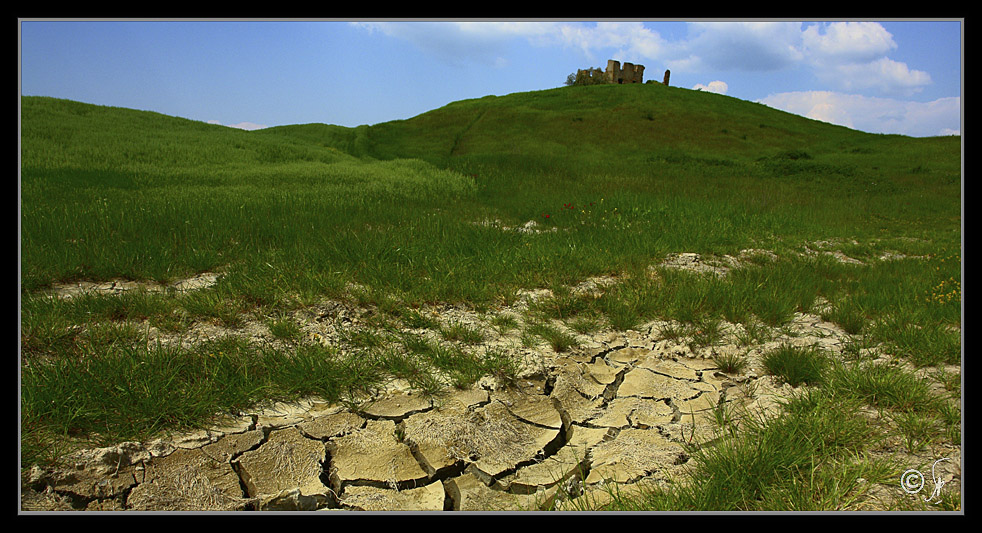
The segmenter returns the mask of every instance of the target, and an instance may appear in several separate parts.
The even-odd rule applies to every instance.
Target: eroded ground
[[[660,335],[670,322],[652,321],[635,330],[577,335],[579,345],[559,354],[547,345],[525,347],[515,332],[496,334],[476,312],[449,306],[428,311],[443,320],[482,326],[490,334],[486,343],[507,351],[523,363],[518,382],[507,387],[488,376],[469,388],[427,398],[397,379],[377,395],[344,405],[330,405],[315,398],[296,404],[269,404],[220,419],[211,429],[78,452],[66,459],[64,468],[33,469],[22,487],[22,510],[146,510],[219,511],[274,510],[461,511],[573,509],[586,500],[594,507],[608,500],[613,486],[621,495],[649,484],[665,484],[682,477],[694,446],[709,446],[719,435],[718,415],[725,412],[737,426],[743,416],[772,416],[796,390],[762,371],[761,355],[780,345],[819,346],[839,356],[851,336],[815,315],[798,314],[790,326],[774,330],[770,342],[743,347],[736,339],[743,325],[723,324],[724,341],[703,348]],[[915,454],[907,454],[899,443],[875,451],[918,466],[946,456],[936,474],[954,494],[960,491],[960,447],[942,444]],[[333,326],[341,316],[357,324],[362,310],[327,301],[317,309],[306,310],[305,338],[327,343],[339,340]],[[671,255],[666,265],[725,275],[727,269],[739,267],[739,257],[704,263],[696,253]],[[897,483],[870,487],[855,509],[883,509],[904,496]],[[740,373],[724,373],[712,358],[728,352],[747,358],[748,364]],[[257,338],[270,337],[259,323],[248,323],[239,332]],[[519,319],[524,305],[549,291],[532,291],[510,311]],[[588,291],[611,281],[597,278],[578,287]],[[197,333],[202,339],[223,333],[203,325]],[[881,415],[871,410],[862,415],[874,420]],[[890,359],[890,355],[871,353],[873,358]]]

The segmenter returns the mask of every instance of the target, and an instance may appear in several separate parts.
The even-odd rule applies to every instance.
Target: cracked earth
[[[574,509],[580,497],[598,505],[609,499],[612,488],[621,494],[677,479],[690,461],[691,446],[706,445],[719,436],[717,416],[724,409],[738,426],[742,416],[777,415],[781,401],[791,397],[795,389],[762,371],[761,355],[780,345],[819,346],[839,355],[851,336],[815,315],[798,314],[790,326],[775,330],[771,342],[741,347],[735,340],[743,325],[723,324],[727,340],[714,346],[694,347],[682,340],[662,339],[661,330],[676,323],[653,320],[635,330],[578,335],[579,346],[558,354],[547,346],[523,347],[516,333],[491,335],[487,343],[503,348],[524,362],[518,383],[505,387],[489,376],[469,388],[434,397],[425,397],[397,379],[375,395],[338,406],[313,398],[297,403],[267,403],[247,412],[225,414],[207,429],[77,452],[67,458],[65,468],[33,469],[22,487],[22,510],[246,511],[257,510],[468,511]],[[725,273],[726,265],[705,265],[694,253],[669,257],[677,266]],[[712,357],[729,353],[748,359],[741,373],[724,373]],[[952,447],[945,474],[956,492],[960,481],[960,449]],[[447,320],[481,324],[477,313],[449,307],[437,310]],[[305,334],[328,343],[332,337],[330,327],[315,320],[305,326]],[[358,312],[335,303],[324,307],[335,315],[350,313],[357,322]],[[580,287],[586,291],[606,282],[599,278]],[[544,294],[528,292],[523,304]],[[880,493],[897,492],[893,486],[880,488]]]

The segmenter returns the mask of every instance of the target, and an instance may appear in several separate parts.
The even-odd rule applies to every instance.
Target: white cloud
[[[711,69],[724,70],[769,71],[790,67],[802,59],[801,44],[801,22],[699,22],[689,24],[696,36],[684,43],[685,54],[674,59],[669,63],[673,69],[700,70]]]
[[[233,124],[229,125],[229,127],[241,129],[246,130],[254,130],[266,128],[267,126],[250,122],[239,122],[241,123]]]
[[[663,54],[669,45],[658,33],[646,27],[640,22],[598,22],[594,24],[575,22],[499,22],[483,21],[461,22],[407,22],[352,22],[353,26],[411,42],[422,50],[455,64],[471,61],[500,66],[508,64],[501,59],[512,39],[520,38],[535,46],[560,46],[578,49],[591,61],[608,59],[611,54],[623,61],[635,61],[656,58]],[[604,50],[605,57],[598,57],[599,50]]]
[[[892,37],[878,22],[837,22],[822,26],[826,33],[820,34],[818,24],[807,27],[802,34],[802,42],[804,50],[813,60],[822,59],[832,59],[838,62],[867,62],[883,57],[897,46]]]
[[[247,130],[256,130],[266,128],[267,126],[250,122],[242,122],[235,124],[230,124],[226,125],[216,120],[210,120],[206,122],[210,124],[222,125],[233,128]]]
[[[850,91],[873,89],[882,94],[893,94],[909,96],[922,90],[924,86],[931,83],[931,78],[926,72],[915,70],[910,70],[906,64],[884,57],[877,60],[865,63],[856,63],[837,65],[818,72],[819,78],[839,89]]]
[[[456,65],[472,61],[499,68],[508,67],[507,55],[510,44],[517,38],[538,46],[560,46],[578,50],[596,66],[604,69],[606,58],[670,68],[676,75],[725,71],[764,72],[794,71],[795,78],[811,72],[824,88],[844,92],[862,92],[884,96],[912,96],[932,82],[930,75],[887,56],[899,47],[892,36],[881,24],[874,22],[811,23],[776,21],[750,22],[689,22],[689,37],[669,42],[656,31],[637,21],[564,22],[417,22],[389,22],[351,23],[357,27],[408,41],[425,51]]]
[[[592,26],[578,23],[558,23],[554,29],[554,41],[566,46],[580,49],[587,58],[597,59],[595,51],[602,49],[616,49],[615,54],[623,61],[633,61],[658,58],[671,47],[658,33],[646,27],[640,22],[599,22]]]
[[[437,41],[447,36],[460,38],[466,40],[498,41],[516,37],[535,37],[554,33],[557,23],[552,22],[468,21],[397,21],[393,22],[350,22],[352,26],[361,28],[371,32],[380,32],[386,35],[423,43],[429,38]]]
[[[818,80],[837,90],[848,91],[862,91],[871,90],[881,95],[897,95],[910,96],[920,91],[932,81],[927,72],[910,69],[906,64],[888,58],[887,54],[898,47],[892,35],[877,22],[840,22],[826,25],[815,24],[805,29],[802,38],[807,64],[812,68]]]
[[[799,67],[808,67],[820,82],[832,89],[842,91],[871,91],[883,96],[911,96],[932,82],[927,72],[911,69],[904,63],[889,58],[888,54],[899,47],[891,35],[881,24],[874,22],[839,22],[804,26],[799,22],[701,22],[689,24],[694,36],[679,45],[685,51],[667,61],[670,68],[679,72],[703,72],[711,70],[734,70],[754,72],[784,70]]]
[[[817,79],[831,89],[850,92],[867,91],[883,96],[912,96],[931,83],[930,75],[923,71],[911,69],[906,64],[889,58],[888,54],[899,47],[891,35],[881,24],[874,22],[838,22],[827,24],[812,23],[806,27],[801,22],[697,22],[689,25],[692,36],[687,40],[672,44],[666,43],[658,49],[669,68],[678,73],[721,71],[737,71],[756,72],[788,70],[801,67],[809,68]]]
[[[700,90],[720,94],[725,94],[728,90],[728,84],[722,81],[717,80],[711,82],[707,85],[700,84],[696,84],[693,88],[695,90]]]
[[[492,39],[498,39],[511,36],[528,37],[537,37],[553,33],[556,23],[550,22],[527,22],[505,21],[500,22],[486,21],[465,21],[461,22],[451,22],[464,34],[470,34]]]
[[[488,22],[448,21],[444,22],[424,21],[400,21],[398,22],[351,22],[352,26],[361,28],[371,33],[379,32],[387,36],[408,41],[422,50],[451,64],[458,66],[468,62],[475,62],[501,68],[509,65],[505,57],[510,40],[523,37],[533,43],[555,33],[554,23],[546,22]]]
[[[771,107],[810,118],[873,133],[887,133],[920,136],[949,135],[960,130],[960,97],[941,98],[930,102],[915,102],[826,91],[804,91],[773,94],[757,101]]]

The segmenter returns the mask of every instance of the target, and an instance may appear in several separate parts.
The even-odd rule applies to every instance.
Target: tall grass
[[[288,354],[273,350],[260,350],[233,335],[191,349],[160,345],[119,346],[79,351],[78,356],[55,359],[47,364],[25,366],[22,376],[22,417],[33,423],[41,423],[55,431],[70,435],[95,432],[108,441],[142,436],[164,428],[193,427],[216,413],[246,406],[261,397],[292,399],[308,394],[317,394],[333,401],[344,400],[344,394],[363,390],[377,380],[378,373],[360,359],[331,357],[315,345],[305,345]],[[344,367],[343,373],[333,367]]]
[[[769,420],[753,415],[744,418],[743,428],[737,435],[727,435],[712,446],[702,446],[693,451],[684,476],[678,477],[668,486],[654,487],[632,497],[616,495],[606,508],[613,510],[650,510],[681,511],[842,510],[857,499],[858,479],[864,477],[871,482],[882,482],[892,473],[889,467],[862,459],[862,453],[877,435],[863,420],[849,415],[857,407],[855,403],[843,402],[819,391],[794,398],[779,417]]]
[[[408,378],[425,390],[471,383],[482,373],[513,379],[513,362],[495,350],[480,353],[478,333],[447,324],[441,332],[456,348],[409,345],[394,350],[389,337],[351,339],[362,359],[302,342],[285,311],[322,298],[346,298],[378,309],[409,327],[442,327],[414,309],[429,303],[467,303],[485,307],[514,301],[516,289],[554,288],[554,298],[535,304],[522,341],[546,340],[557,353],[571,348],[577,340],[547,319],[586,331],[602,321],[616,329],[631,329],[657,316],[696,326],[728,321],[779,327],[823,298],[834,306],[827,317],[851,332],[861,332],[922,366],[960,361],[960,337],[948,328],[961,322],[960,139],[870,135],[810,120],[732,98],[655,85],[575,87],[456,102],[408,120],[354,128],[309,124],[248,132],[155,114],[46,98],[22,97],[20,193],[22,417],[30,435],[98,433],[122,438],[172,425],[190,424],[203,415],[265,397],[315,394],[335,399],[391,375]],[[291,340],[289,349],[268,350],[230,340],[189,350],[149,346],[139,334],[149,324],[178,332],[205,318],[235,329],[247,313],[267,314],[276,337]],[[57,300],[42,295],[53,282],[121,278],[169,282],[204,270],[224,273],[216,287],[197,294],[142,293]],[[669,253],[734,254],[745,248],[770,248],[781,259],[733,270],[724,279],[652,267]],[[863,257],[865,265],[843,265],[825,256],[797,257],[804,243],[834,239],[859,242],[850,252]],[[582,298],[558,289],[597,275],[613,275],[620,282],[596,297]],[[882,250],[892,250],[926,258],[877,261]],[[763,489],[750,486],[736,502]],[[805,468],[793,460],[781,468]],[[518,326],[499,320],[500,330]]]
[[[835,128],[826,129],[737,101],[691,101],[699,95],[653,92],[665,108],[710,113],[719,120],[739,121],[752,111],[768,122],[792,124],[816,144],[807,158],[758,154],[781,147],[773,126],[753,132],[770,145],[730,143],[712,153],[704,136],[687,138],[681,134],[694,124],[677,125],[673,143],[689,139],[678,151],[657,143],[667,134],[640,118],[622,126],[644,139],[651,153],[598,134],[608,131],[598,116],[593,128],[569,131],[563,118],[587,111],[596,114],[611,103],[649,108],[641,88],[617,93],[584,87],[567,94],[553,91],[458,103],[413,119],[371,128],[377,159],[357,159],[326,143],[347,146],[335,132],[320,143],[309,143],[311,128],[287,127],[258,132],[241,132],[188,121],[50,99],[25,99],[22,144],[22,279],[25,290],[40,288],[51,280],[122,277],[167,280],[194,272],[225,267],[252,268],[266,262],[301,256],[306,269],[330,270],[365,284],[408,290],[415,300],[493,298],[525,284],[545,286],[638,265],[670,251],[732,252],[742,248],[822,236],[879,237],[884,229],[907,234],[916,220],[938,218],[939,197],[957,199],[958,185],[935,178],[958,170],[944,163],[934,143],[909,140],[922,148],[930,173],[909,174],[886,158],[891,140]],[[584,154],[574,158],[541,148],[543,144],[505,126],[513,113],[535,115],[540,135],[554,128],[567,128],[557,138]],[[426,144],[394,150],[423,130],[431,137],[463,130],[469,148],[446,160]],[[518,234],[476,224],[494,217],[514,226],[533,220],[556,233]],[[72,142],[80,136],[101,128],[91,143]],[[520,151],[497,149],[501,138]],[[423,161],[441,161],[454,170],[443,170]],[[898,205],[915,212],[898,217]],[[485,117],[474,123],[471,108]],[[872,190],[860,181],[879,180]],[[606,153],[583,149],[604,145]]]

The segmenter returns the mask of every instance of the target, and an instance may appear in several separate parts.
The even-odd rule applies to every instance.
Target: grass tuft
[[[768,372],[779,377],[789,384],[794,387],[804,384],[811,385],[820,384],[824,378],[824,372],[828,365],[828,355],[820,349],[809,347],[801,347],[785,344],[765,354],[763,360],[764,365]]]

